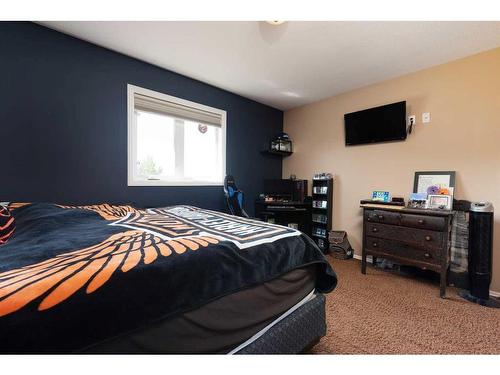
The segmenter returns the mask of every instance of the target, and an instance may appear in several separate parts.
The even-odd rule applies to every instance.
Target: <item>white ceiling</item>
[[[360,87],[500,46],[500,22],[286,22],[278,27],[262,22],[78,22],[39,22],[46,26],[153,64],[182,74],[283,110],[290,109]]]

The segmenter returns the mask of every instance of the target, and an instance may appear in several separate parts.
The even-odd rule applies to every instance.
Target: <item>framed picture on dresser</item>
[[[424,171],[420,172],[415,172],[414,182],[413,193],[425,193],[430,194],[429,189],[433,190],[432,189],[433,187],[440,188],[450,188],[453,190],[455,186],[455,171]],[[436,190],[435,194],[439,193]]]
[[[453,201],[453,197],[450,195],[428,195],[427,204],[429,209],[445,209],[450,210],[452,209]]]

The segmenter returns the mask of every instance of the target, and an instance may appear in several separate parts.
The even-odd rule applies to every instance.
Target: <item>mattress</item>
[[[279,319],[288,311],[309,296],[314,289],[316,272],[315,265],[294,270],[276,279],[223,297],[198,308],[140,330],[86,348],[81,352],[88,353],[175,353],[179,354],[214,353],[227,353],[265,329]]]

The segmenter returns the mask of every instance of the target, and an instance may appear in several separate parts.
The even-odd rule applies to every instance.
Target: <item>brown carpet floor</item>
[[[438,285],[425,279],[402,276],[388,271],[384,271],[368,266],[366,276],[360,273],[360,260],[339,260],[327,256],[338,276],[339,280],[337,288],[327,296],[326,308],[327,316],[327,334],[311,351],[312,353],[335,354],[500,354],[500,309],[491,309],[468,302],[458,297],[456,288],[448,287],[445,299],[439,298]]]

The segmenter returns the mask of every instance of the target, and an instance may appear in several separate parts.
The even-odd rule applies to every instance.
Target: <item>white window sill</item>
[[[166,187],[171,186],[223,186],[224,184],[223,182],[205,181],[180,181],[158,180],[137,180],[133,181],[128,181],[128,186],[162,186]]]

